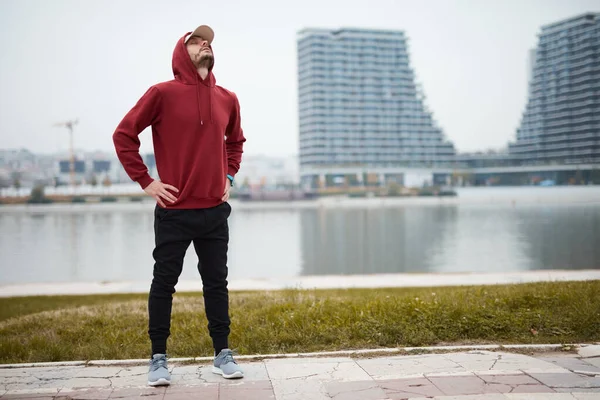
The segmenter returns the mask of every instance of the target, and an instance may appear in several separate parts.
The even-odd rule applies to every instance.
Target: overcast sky
[[[298,134],[297,103],[296,31],[306,27],[360,27],[404,30],[408,34],[411,65],[424,89],[428,104],[440,126],[461,152],[502,147],[513,138],[526,102],[528,63],[528,50],[536,46],[540,26],[589,11],[600,11],[599,0],[384,0],[222,1],[150,0],[0,0],[0,148],[26,147],[36,152],[54,152],[68,149],[68,131],[51,126],[58,121],[79,117],[75,140],[77,149],[114,151],[111,135],[123,116],[151,84],[172,79],[171,60],[173,48],[180,36],[201,24],[210,24],[216,33],[213,45],[216,59],[215,72],[217,83],[237,93],[241,104],[242,122],[247,139],[246,152],[250,154],[289,155],[297,153]],[[150,130],[141,134],[142,151],[152,150]]]

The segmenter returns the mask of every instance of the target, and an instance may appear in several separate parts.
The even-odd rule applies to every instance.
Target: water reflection
[[[527,258],[532,269],[600,269],[600,205],[596,204],[584,204],[575,206],[567,205],[550,207],[546,206],[538,207],[522,207],[518,212],[520,236],[527,253]]]
[[[589,204],[540,206],[466,205],[306,209],[302,210],[234,210],[230,222],[230,244],[229,263],[230,279],[293,277],[299,275],[334,275],[415,272],[493,272],[548,269],[600,269],[600,203]],[[0,212],[0,284],[36,282],[151,280],[153,266],[152,252],[154,245],[152,207],[116,207],[111,210],[92,207],[43,213]],[[191,245],[186,255],[181,279],[198,279],[196,255]]]
[[[302,245],[304,257],[302,275],[395,273],[404,272],[429,272],[435,270],[435,266],[430,261],[430,255],[442,241],[445,230],[443,226],[456,218],[456,207],[406,207],[408,208],[362,209],[335,209],[307,210],[302,212]]]
[[[514,271],[533,269],[533,264],[529,258],[526,247],[526,241],[522,238],[519,226],[521,222],[518,214],[512,207],[479,206],[461,207],[455,207],[455,218],[440,221],[439,229],[443,230],[442,240],[434,249],[430,261],[436,272],[491,272]]]

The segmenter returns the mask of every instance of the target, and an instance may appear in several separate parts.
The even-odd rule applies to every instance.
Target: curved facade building
[[[521,165],[534,164],[591,164],[600,162],[600,13],[587,13],[582,15],[542,27],[537,48],[532,58],[529,88],[529,98],[516,137],[516,142],[509,144],[509,151]]]
[[[328,167],[358,166],[367,168],[424,167],[448,165],[452,162],[455,152],[453,144],[447,141],[424,104],[423,97],[415,82],[415,77],[409,62],[407,39],[402,31],[351,29],[330,30],[326,29],[306,29],[299,32],[297,42],[299,110],[299,158],[301,170],[324,170]]]

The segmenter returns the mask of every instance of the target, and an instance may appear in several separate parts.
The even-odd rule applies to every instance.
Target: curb
[[[307,357],[308,358],[342,356],[354,356],[404,354],[413,355],[428,353],[438,353],[460,351],[495,350],[512,350],[516,351],[533,350],[542,351],[571,350],[587,346],[592,344],[540,344],[536,345],[522,344],[514,344],[512,345],[475,345],[445,346],[406,347],[390,348],[367,349],[332,351],[325,352],[295,353],[243,355],[235,356],[241,360],[257,360]],[[43,367],[64,367],[87,366],[148,366],[148,359],[129,359],[127,360],[101,360],[54,362],[25,363],[15,364],[0,364],[0,369]],[[185,357],[183,358],[169,358],[170,363],[200,363],[213,361],[213,357]]]

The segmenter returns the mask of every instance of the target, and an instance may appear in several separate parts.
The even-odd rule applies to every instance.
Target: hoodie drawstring
[[[209,102],[210,120],[211,124],[213,124],[214,123],[213,118],[213,101],[212,97],[213,91],[211,87],[209,87]]]
[[[197,77],[196,88],[196,92],[197,108],[201,125],[203,125],[202,108],[201,110],[200,99],[200,91],[198,78]]]
[[[197,107],[200,119],[200,124],[203,125],[203,121],[202,110],[200,102],[200,83],[201,82],[197,81],[196,88],[196,93]],[[212,87],[208,86],[207,89],[209,92],[209,101],[210,123],[214,125],[213,110],[213,92]]]

